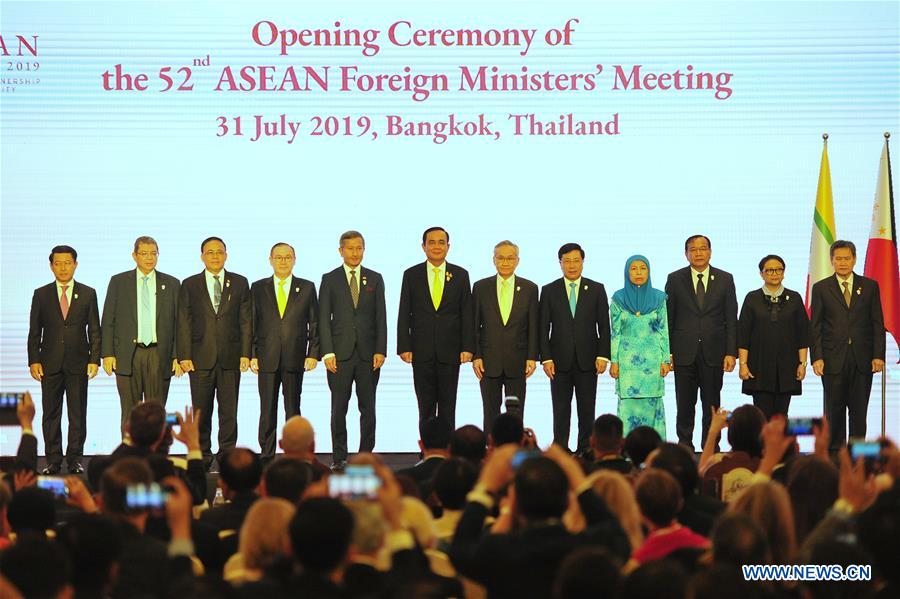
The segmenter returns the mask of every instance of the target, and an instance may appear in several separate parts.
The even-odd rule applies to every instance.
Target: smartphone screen
[[[363,465],[349,465],[343,474],[333,474],[328,478],[329,492],[330,497],[346,500],[372,500],[377,499],[377,494],[382,482],[375,472],[373,466]]]
[[[882,447],[880,442],[876,441],[854,441],[849,444],[849,446],[851,457],[854,461],[861,457],[869,459],[878,459],[880,456]]]
[[[169,425],[177,425],[178,423],[178,415],[175,411],[171,413],[167,413],[166,418],[166,424]]]
[[[18,425],[17,408],[20,400],[24,398],[24,393],[16,392],[0,392],[0,425]]]
[[[167,497],[165,492],[159,483],[151,483],[149,484],[141,484],[129,485],[126,489],[126,508],[133,510],[158,510],[164,508]]]
[[[50,491],[55,497],[65,499],[68,495],[68,490],[65,484],[64,478],[55,476],[37,476],[37,487]]]
[[[814,427],[817,427],[821,425],[821,418],[800,417],[802,418],[788,418],[784,433],[788,436],[793,436],[812,435]]]
[[[510,463],[513,470],[516,470],[528,459],[542,455],[540,451],[536,450],[527,450],[523,449],[516,452],[513,457]]]

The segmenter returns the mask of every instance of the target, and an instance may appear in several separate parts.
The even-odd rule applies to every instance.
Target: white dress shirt
[[[698,281],[697,277],[698,273],[703,275],[703,282],[705,291],[709,291],[710,275],[710,268],[708,264],[706,268],[703,272],[695,270],[692,266],[690,269],[691,271],[693,288],[696,295]]]
[[[137,327],[138,335],[138,341],[145,344],[157,343],[156,318],[156,296],[157,290],[155,269],[146,275],[139,269],[136,269],[137,312],[138,318]],[[140,338],[142,318],[141,301],[144,275],[148,277],[147,282],[150,298],[150,315],[152,335],[152,339],[149,340]]]
[[[67,287],[66,291],[65,291],[69,306],[71,310],[73,295],[73,290],[75,282],[73,279],[66,283]],[[60,301],[63,292],[62,287],[64,284],[56,281],[57,293],[57,297]]]
[[[213,273],[207,270],[204,271],[208,293],[212,305],[215,309],[216,304],[215,301],[215,281]],[[225,283],[226,273],[224,269],[223,269],[217,274],[222,293],[220,300],[223,300],[225,296]]]

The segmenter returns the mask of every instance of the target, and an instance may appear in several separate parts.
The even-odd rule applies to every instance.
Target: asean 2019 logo
[[[0,93],[11,93],[40,83],[39,73],[41,65],[39,60],[38,35],[27,35],[16,34],[12,35],[0,35],[0,55],[3,59],[0,77]]]

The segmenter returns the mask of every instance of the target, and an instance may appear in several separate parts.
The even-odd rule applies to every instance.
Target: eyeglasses
[[[294,260],[294,256],[274,256],[273,255],[272,260],[276,262],[290,262]]]
[[[225,252],[221,250],[210,250],[203,253],[208,257],[221,257],[225,255]]]
[[[764,270],[764,273],[768,275],[778,275],[783,274],[785,269],[783,268],[770,268]]]
[[[136,255],[142,258],[151,257],[157,257],[159,252],[155,251],[138,251],[140,252],[136,252]]]

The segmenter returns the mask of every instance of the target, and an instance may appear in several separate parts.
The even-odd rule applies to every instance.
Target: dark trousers
[[[380,370],[373,370],[372,358],[362,359],[355,349],[352,355],[348,360],[337,362],[337,373],[327,373],[328,384],[331,391],[331,425],[333,462],[346,461],[348,452],[347,441],[346,416],[354,382],[360,414],[360,429],[361,433],[359,452],[370,452],[374,449],[376,432],[376,391]]]
[[[66,452],[66,461],[70,465],[81,460],[86,436],[86,411],[88,380],[86,373],[70,374],[61,371],[53,374],[45,374],[41,380],[42,396],[42,427],[45,445],[45,453],[48,464],[60,464],[62,460],[61,425],[63,398],[65,394],[68,419],[68,436]]]
[[[849,435],[853,438],[865,438],[867,426],[867,411],[873,376],[871,371],[863,372],[858,370],[853,355],[848,351],[841,373],[835,374],[824,374],[822,378],[824,393],[824,412],[828,418],[831,434],[830,450],[836,450],[846,444],[847,436],[846,422],[849,411]]]
[[[413,368],[414,386],[418,402],[420,435],[423,423],[427,420],[433,418],[439,418],[446,423],[451,431],[455,429],[455,412],[459,375],[460,363],[446,364],[433,360],[425,362],[417,362],[414,357]]]
[[[199,432],[201,448],[206,466],[209,467],[212,461],[211,444],[211,428],[214,400],[218,400],[218,455],[235,446],[237,438],[237,412],[239,389],[241,374],[239,369],[223,369],[218,364],[211,370],[196,370],[189,373],[192,405],[196,409],[201,409]]]
[[[282,368],[273,372],[258,372],[258,385],[260,397],[260,415],[258,437],[261,450],[261,458],[265,460],[274,458],[275,448],[279,386],[282,391],[284,399],[285,420],[300,414],[301,395],[303,372],[289,371]]]
[[[124,437],[126,424],[134,407],[144,400],[154,400],[166,405],[171,378],[162,378],[157,346],[146,348],[137,345],[132,361],[132,375],[122,375],[116,374],[116,384],[120,400],[121,410],[121,428]]]
[[[568,448],[570,429],[572,394],[575,393],[578,421],[577,452],[589,448],[589,440],[592,432],[595,415],[597,384],[597,375],[596,370],[584,371],[574,368],[568,371],[556,370],[554,377],[550,382],[553,411],[553,421],[554,443],[564,448]]]
[[[722,358],[714,362],[715,366],[708,366],[704,360],[702,344],[700,343],[694,362],[690,364],[675,363],[675,378],[676,402],[677,407],[676,428],[679,443],[686,445],[693,450],[693,435],[695,420],[695,413],[698,388],[700,393],[702,416],[702,432],[701,445],[705,442],[711,421],[711,407],[719,408],[720,404],[720,394],[723,382]]]
[[[496,377],[484,375],[480,381],[480,388],[483,402],[484,432],[489,435],[492,430],[494,420],[500,413],[503,397],[508,396],[515,396],[520,400],[521,414],[524,422],[524,411],[526,391],[526,381],[524,373],[514,378],[503,375]]]
[[[752,394],[753,400],[753,404],[761,410],[765,415],[768,421],[776,414],[780,414],[787,417],[791,397],[790,393],[755,392]]]

